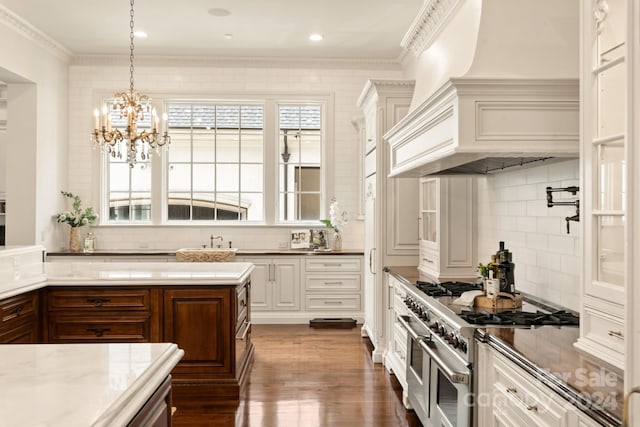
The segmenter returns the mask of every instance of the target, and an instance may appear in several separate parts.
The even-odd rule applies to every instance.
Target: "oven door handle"
[[[422,336],[415,332],[413,328],[410,325],[408,321],[409,317],[405,315],[399,315],[398,319],[402,325],[407,331],[411,337],[413,339],[419,342],[421,342],[421,340]]]
[[[418,342],[420,346],[430,357],[438,366],[448,377],[449,381],[453,383],[464,384],[469,384],[470,371],[467,368],[458,370],[450,367],[449,364],[445,363],[442,358],[438,355],[436,351],[428,346],[423,340],[419,340]]]

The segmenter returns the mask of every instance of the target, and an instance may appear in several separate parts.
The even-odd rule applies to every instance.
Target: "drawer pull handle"
[[[343,265],[340,263],[324,263],[324,267],[340,267]]]
[[[508,388],[506,390],[508,393],[517,394],[517,389],[512,387]]]
[[[340,305],[344,302],[340,301],[324,301],[324,304],[327,305]]]
[[[624,339],[624,334],[620,331],[610,331],[612,330],[608,331],[608,335],[614,337],[621,339]]]
[[[88,328],[87,331],[90,332],[94,332],[95,336],[98,337],[102,337],[104,334],[104,332],[109,332],[110,330],[110,328]]]
[[[94,305],[94,307],[101,307],[106,303],[110,302],[110,299],[96,298],[89,298],[91,299],[87,299],[87,302]]]
[[[236,335],[236,340],[242,341],[246,340],[248,334],[251,328],[251,322],[249,322],[245,321],[243,325],[244,327],[243,332]]]
[[[435,262],[432,260],[427,258],[423,258],[423,262],[424,261],[428,263],[432,264]]]
[[[23,304],[18,306],[14,309],[14,313],[16,316],[20,316],[22,313],[24,306]]]
[[[533,411],[537,412],[538,410],[538,409],[537,405],[529,405],[525,408],[529,411]]]
[[[246,307],[246,299],[245,301],[244,299],[240,301],[240,306],[242,307]]]
[[[342,281],[326,282],[325,280],[324,284],[327,285],[342,285],[343,283]]]

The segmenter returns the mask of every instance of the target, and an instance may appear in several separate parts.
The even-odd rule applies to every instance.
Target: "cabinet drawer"
[[[15,326],[9,324],[5,327],[0,327],[0,344],[31,344],[38,343],[38,330],[34,318],[31,322],[16,322]]]
[[[310,311],[359,311],[361,306],[360,295],[341,295],[337,296],[321,295],[306,295],[306,309]]]
[[[76,317],[70,318],[58,317],[50,320],[49,325],[49,342],[53,343],[70,342],[150,342],[150,317],[115,318],[100,318],[102,319]]]
[[[307,275],[306,282],[306,289],[313,291],[338,291],[342,290],[349,291],[359,291],[361,286],[361,280],[360,275],[338,276],[331,276],[325,275],[321,276],[317,275]]]
[[[602,345],[622,355],[625,349],[624,332],[624,327],[623,320],[611,315],[608,315],[599,311],[595,310],[590,307],[585,307],[584,312],[580,320],[580,327],[584,329],[584,337]]]
[[[150,289],[121,289],[99,290],[85,289],[83,290],[52,290],[48,291],[47,303],[48,311],[67,311],[71,310],[106,311],[145,311],[150,310]]]
[[[496,353],[493,366],[494,384],[494,405],[503,412],[513,412],[526,421],[526,425],[537,426],[565,426],[568,412],[561,403],[552,397],[553,392],[542,385],[535,384],[533,379]]]
[[[247,316],[248,302],[248,294],[246,284],[237,290],[237,306],[236,310],[237,316],[237,324],[241,324],[241,318]]]
[[[312,259],[306,259],[306,271],[311,272],[361,272],[361,258],[332,257],[329,259],[325,256],[319,256]]]
[[[8,298],[0,301],[0,327],[1,327],[12,321],[18,322],[21,319],[26,319],[35,315],[37,311],[38,297],[37,293],[33,292],[29,293],[23,294]]]

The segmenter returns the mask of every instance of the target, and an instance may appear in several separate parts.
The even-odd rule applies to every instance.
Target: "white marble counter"
[[[1,427],[38,427],[107,426],[111,427],[124,426],[130,421],[185,354],[174,344],[163,343],[155,344],[119,344],[79,344],[5,345],[0,347],[0,423]]]
[[[47,286],[81,286],[89,285],[94,286],[133,285],[217,285],[241,284],[248,279],[254,268],[253,263],[239,262],[199,263],[165,263],[143,262],[130,263],[126,262],[115,263],[95,262],[57,262],[55,263],[44,263],[44,267]]]

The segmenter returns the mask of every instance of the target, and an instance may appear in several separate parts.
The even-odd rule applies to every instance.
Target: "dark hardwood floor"
[[[381,427],[422,426],[413,411],[406,411],[401,402],[401,388],[394,376],[388,374],[381,364],[372,364],[368,339],[360,337],[360,327],[349,329],[317,329],[304,325],[254,325],[252,335],[255,348],[255,361],[247,383],[244,387],[239,405],[226,405],[192,408],[178,407],[173,419],[175,426],[292,427],[343,427],[370,426]]]

